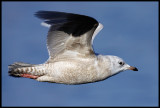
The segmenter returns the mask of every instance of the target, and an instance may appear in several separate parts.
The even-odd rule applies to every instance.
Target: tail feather
[[[26,74],[29,72],[25,69],[31,68],[29,67],[34,67],[35,65],[21,62],[16,62],[8,66],[9,70],[8,72],[10,76],[22,77],[21,76],[23,75],[21,74]]]

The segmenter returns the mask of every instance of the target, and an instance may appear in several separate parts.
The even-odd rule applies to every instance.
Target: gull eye
[[[119,63],[122,67],[124,64],[124,62],[119,62]]]

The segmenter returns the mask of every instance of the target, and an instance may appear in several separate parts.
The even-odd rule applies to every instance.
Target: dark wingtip
[[[54,31],[63,31],[68,34],[72,34],[74,37],[78,37],[82,35],[87,32],[93,28],[96,29],[98,25],[98,21],[95,19],[91,17],[84,15],[77,14],[71,13],[61,12],[53,11],[49,11],[39,10],[41,11],[37,11],[34,15],[38,18],[43,19],[41,20],[45,20],[44,22],[48,24],[53,25],[55,25],[51,27],[55,29],[50,29],[51,32],[51,30]]]

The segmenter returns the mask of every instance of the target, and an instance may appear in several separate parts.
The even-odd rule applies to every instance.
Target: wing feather
[[[68,51],[74,52],[69,54],[71,54],[71,55],[66,55],[71,57],[74,55],[72,55],[74,53],[84,55],[90,55],[88,56],[94,55],[94,52],[92,46],[93,40],[96,34],[103,28],[102,24],[99,24],[95,19],[88,16],[75,14],[69,13],[60,12],[50,11],[38,11],[35,15],[39,18],[45,20],[44,22],[50,25],[50,27],[47,38],[47,46],[49,54],[49,62],[53,61],[54,58],[59,57]]]
[[[49,32],[47,38],[47,46],[50,58],[50,59],[54,58],[57,54],[63,53],[61,52],[65,50],[65,44],[67,39],[68,41],[69,35],[68,34],[61,31],[51,31],[53,32]]]

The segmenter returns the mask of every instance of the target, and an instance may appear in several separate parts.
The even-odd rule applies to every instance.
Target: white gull
[[[103,25],[93,18],[88,16],[76,14],[62,12],[50,11],[38,11],[35,15],[39,18],[44,20],[44,23],[41,24],[50,28],[48,33],[47,40],[47,45],[49,56],[48,60],[44,63],[35,65],[33,64],[29,64],[21,62],[16,62],[10,65],[9,66],[9,75],[13,76],[30,78],[34,79],[38,81],[47,82],[61,83],[66,84],[78,84],[87,83],[104,80],[105,79],[122,71],[129,70],[138,71],[138,69],[127,64],[120,58],[116,56],[106,55],[96,55],[94,52],[92,47],[93,41],[96,35],[103,27]]]

